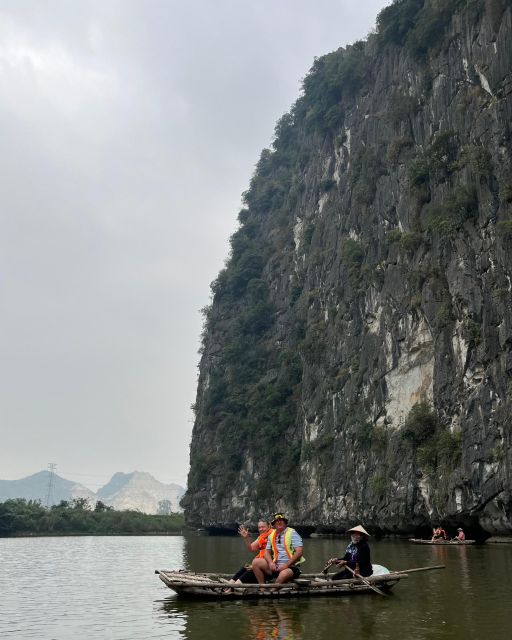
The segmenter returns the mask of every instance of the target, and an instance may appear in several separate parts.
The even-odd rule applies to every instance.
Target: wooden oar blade
[[[346,570],[347,568],[353,576],[359,579],[371,589],[377,593],[382,596],[387,597],[387,594],[377,587],[369,582],[367,579],[362,576],[358,574],[348,566],[346,566]]]

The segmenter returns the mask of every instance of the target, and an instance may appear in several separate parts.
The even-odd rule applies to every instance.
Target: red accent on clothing
[[[266,550],[268,536],[269,536],[273,529],[269,529],[268,531],[262,534],[257,538],[257,542],[259,551],[256,557],[259,558],[263,558],[265,553],[265,548]]]

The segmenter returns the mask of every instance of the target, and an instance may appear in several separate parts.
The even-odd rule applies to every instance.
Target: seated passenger
[[[272,530],[270,524],[267,520],[261,519],[258,522],[258,529],[259,535],[257,539],[252,542],[250,537],[249,532],[245,526],[241,525],[238,530],[239,535],[242,537],[249,552],[259,551],[255,558],[263,558],[264,556],[267,545],[268,537]],[[238,583],[256,583],[256,578],[250,566],[243,566],[233,576],[230,581]]]
[[[465,534],[462,528],[459,527],[457,530],[457,534],[454,539],[456,541],[461,542],[465,541]]]
[[[358,575],[365,577],[372,575],[373,570],[368,542],[369,535],[362,525],[358,525],[347,531],[350,535],[350,542],[346,549],[345,554],[342,558],[332,558],[328,561],[328,565],[334,564],[343,569],[332,576],[332,580],[341,580],[355,577],[347,568],[348,567]]]
[[[440,525],[437,525],[433,530],[432,541],[439,540],[445,540],[447,539],[447,535],[444,529],[442,529]]]
[[[288,520],[283,514],[279,513],[273,517],[272,524],[274,528],[269,535],[266,550],[263,558],[256,558],[252,564],[254,573],[259,584],[263,584],[267,581],[275,578],[276,583],[283,584],[300,576],[299,564],[304,562],[303,551],[303,541],[299,534],[292,528],[288,527]]]

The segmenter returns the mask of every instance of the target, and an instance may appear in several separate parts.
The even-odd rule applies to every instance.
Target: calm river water
[[[395,569],[404,569],[432,564],[446,564],[446,569],[412,575],[395,586],[391,597],[384,598],[375,594],[350,597],[266,601],[192,602],[178,599],[153,573],[154,569],[186,568],[207,571],[235,571],[247,558],[242,541],[237,538],[190,536],[181,537],[73,537],[0,539],[0,638],[5,639],[72,640],[147,640],[153,638],[193,640],[224,640],[235,637],[258,640],[281,638],[286,640],[346,638],[353,640],[381,639],[434,640],[500,640],[511,636],[512,545],[491,545],[450,548],[412,545],[406,542],[383,541],[371,543],[373,561]],[[346,543],[343,539],[306,539],[307,572],[320,570],[326,558],[342,554]]]

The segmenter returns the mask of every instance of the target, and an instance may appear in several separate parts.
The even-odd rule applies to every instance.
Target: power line
[[[83,473],[68,471],[61,471],[61,476],[75,476],[92,478],[96,478],[111,479],[113,474],[107,475],[101,474]],[[174,483],[179,484],[183,479],[175,477],[170,479],[167,478],[163,479],[155,478],[160,482],[168,484]]]

